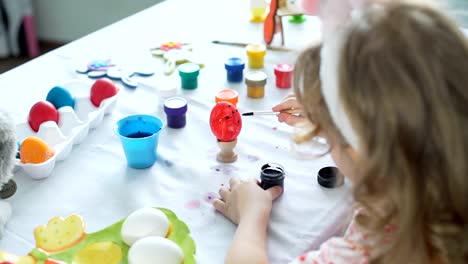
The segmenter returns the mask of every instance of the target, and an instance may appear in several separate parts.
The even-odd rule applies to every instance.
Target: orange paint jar
[[[215,97],[215,102],[217,103],[219,102],[224,101],[234,104],[232,105],[237,105],[238,101],[238,92],[234,90],[230,89],[225,89],[218,92]]]

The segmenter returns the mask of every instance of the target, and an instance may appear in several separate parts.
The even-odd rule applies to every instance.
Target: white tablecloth
[[[10,200],[14,214],[6,226],[6,233],[0,241],[0,248],[19,255],[28,253],[34,246],[33,229],[55,216],[67,216],[74,213],[83,215],[88,233],[97,231],[119,220],[138,208],[149,206],[160,206],[170,208],[189,226],[197,247],[198,263],[222,263],[236,227],[214,210],[205,197],[218,191],[219,186],[233,176],[244,178],[259,177],[260,166],[268,162],[278,162],[284,166],[287,174],[284,195],[275,203],[269,229],[268,247],[271,263],[284,263],[311,247],[315,248],[330,235],[337,232],[349,206],[349,183],[337,189],[324,189],[317,184],[316,173],[321,167],[334,164],[329,156],[316,160],[300,160],[291,152],[290,139],[291,128],[277,122],[275,116],[243,118],[243,126],[236,149],[240,160],[231,164],[219,164],[214,157],[219,148],[208,124],[210,111],[214,105],[214,95],[219,89],[230,88],[240,91],[239,111],[267,110],[293,90],[277,89],[274,84],[273,64],[294,61],[294,53],[268,51],[265,71],[269,76],[265,99],[248,99],[244,84],[227,84],[223,62],[230,57],[246,58],[244,49],[211,44],[211,40],[227,40],[245,42],[262,42],[262,25],[249,23],[249,10],[247,1],[209,0],[169,0],[47,54],[0,76],[0,109],[9,112],[18,123],[24,121],[32,104],[44,98],[51,88],[73,78],[86,78],[75,73],[72,66],[76,61],[108,56],[121,66],[149,66],[157,72],[150,80],[180,82],[177,73],[169,77],[164,76],[162,60],[150,57],[149,48],[171,39],[194,43],[194,52],[202,57],[207,67],[201,70],[198,90],[180,90],[180,95],[188,99],[187,127],[178,130],[166,128],[161,131],[157,163],[149,169],[137,170],[128,168],[118,137],[113,134],[114,122],[125,116],[138,113],[153,114],[165,120],[155,92],[145,86],[123,90],[113,113],[105,118],[101,125],[90,133],[82,144],[75,146],[67,159],[57,163],[51,176],[43,180],[33,180],[20,171],[15,176],[19,190]],[[291,47],[301,47],[307,42],[316,39],[319,34],[319,21],[309,16],[307,24],[294,25],[286,21],[286,44]]]

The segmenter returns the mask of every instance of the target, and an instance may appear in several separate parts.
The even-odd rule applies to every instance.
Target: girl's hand
[[[265,226],[268,222],[268,220],[272,207],[272,202],[282,194],[282,188],[278,186],[273,187],[267,190],[263,190],[258,184],[257,180],[253,179],[246,181],[241,181],[237,178],[231,178],[230,183],[230,190],[224,186],[220,188],[219,193],[222,199],[215,199],[213,204],[216,209],[234,223],[239,224],[243,219],[260,220],[264,220]]]
[[[296,97],[294,94],[290,94],[279,104],[273,107],[272,110],[276,112],[280,112],[280,111],[292,109],[302,109],[302,105],[298,102]],[[283,122],[291,126],[293,126],[297,124],[298,123],[306,121],[306,118],[302,116],[293,114],[285,113],[280,113],[278,116],[278,120],[279,122]]]

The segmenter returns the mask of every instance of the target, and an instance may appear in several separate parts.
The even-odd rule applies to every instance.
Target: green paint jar
[[[196,89],[198,86],[198,78],[200,70],[200,66],[198,64],[192,63],[184,63],[178,67],[179,74],[181,78],[181,88],[184,89]]]

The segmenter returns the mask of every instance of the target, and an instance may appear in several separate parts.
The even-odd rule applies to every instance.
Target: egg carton
[[[15,167],[15,171],[21,169],[33,179],[40,179],[47,178],[53,171],[56,162],[64,160],[68,157],[71,152],[74,145],[79,144],[84,140],[90,131],[100,125],[105,115],[110,114],[115,107],[116,101],[121,91],[121,87],[119,87],[117,94],[102,101],[99,107],[94,106],[90,99],[90,90],[94,82],[93,81],[77,79],[66,82],[61,86],[69,91],[72,95],[76,95],[74,108],[67,106],[62,107],[58,109],[59,115],[59,122],[47,121],[41,124],[37,133],[31,128],[27,120],[16,125],[17,139],[20,143],[26,138],[30,136],[36,136],[44,140],[55,152],[53,156],[44,162],[35,164],[29,163],[22,163],[20,159],[16,159]],[[87,94],[82,92],[87,90]]]

